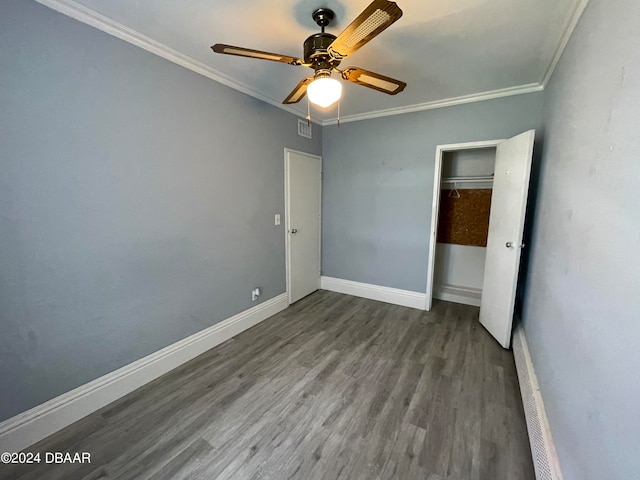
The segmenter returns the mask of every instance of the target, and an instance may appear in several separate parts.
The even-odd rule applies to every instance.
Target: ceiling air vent
[[[298,119],[298,135],[304,137],[311,139],[312,137],[312,125],[305,120],[301,119]]]

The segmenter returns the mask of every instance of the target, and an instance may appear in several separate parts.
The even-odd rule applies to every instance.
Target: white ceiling
[[[530,91],[542,88],[576,21],[585,0],[396,0],[404,13],[403,17],[371,42],[342,62],[341,67],[357,66],[405,81],[408,85],[404,92],[391,96],[345,82],[340,117],[353,119],[381,114],[380,110],[401,111],[424,109],[435,105]],[[326,30],[337,35],[369,4],[371,0],[185,0],[179,1],[156,0],[37,0],[105,30],[122,28],[112,22],[126,27],[124,37],[147,36],[153,45],[161,50],[165,46],[180,53],[182,64],[192,62],[205,68],[214,79],[219,73],[226,83],[278,105],[300,80],[312,73],[307,67],[215,54],[209,49],[213,43],[222,43],[302,57],[303,39],[319,30],[311,18],[312,11],[319,7],[330,7],[336,12],[336,21]],[[312,107],[314,118],[327,121],[336,117],[336,107],[324,111]],[[304,100],[293,108],[305,116],[307,104]],[[101,21],[86,21],[96,11]],[[79,4],[82,13],[73,12]]]

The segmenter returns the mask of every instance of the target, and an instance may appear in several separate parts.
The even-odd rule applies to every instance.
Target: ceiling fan
[[[286,104],[298,103],[307,93],[310,102],[321,107],[329,107],[341,98],[342,84],[331,76],[332,72],[339,73],[344,80],[392,95],[396,94],[404,90],[406,83],[386,76],[356,67],[348,67],[341,70],[337,68],[343,59],[352,54],[386,29],[402,16],[402,11],[395,2],[384,0],[375,0],[337,37],[324,31],[334,18],[334,12],[327,8],[319,8],[313,12],[312,17],[321,28],[321,32],[309,36],[303,43],[304,59],[279,54],[222,44],[216,44],[211,47],[216,53],[275,61],[297,66],[307,66],[315,70],[315,74],[302,80],[282,103]]]

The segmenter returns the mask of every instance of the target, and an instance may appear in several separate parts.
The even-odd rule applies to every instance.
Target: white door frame
[[[430,310],[432,306],[434,282],[434,275],[436,246],[438,222],[441,184],[443,155],[447,152],[473,149],[490,148],[494,148],[505,139],[492,140],[440,145],[436,146],[434,177],[431,226],[430,231],[430,240],[428,258],[425,310]]]
[[[322,209],[322,157],[320,156],[301,151],[296,150],[284,147],[284,194],[285,228],[285,254],[286,270],[286,289],[288,304],[291,304],[291,290],[290,253],[290,229],[289,176],[289,161],[288,154],[293,153],[313,158],[320,161],[320,197],[319,201],[320,207],[320,213],[318,218],[319,226],[319,258],[321,266]]]

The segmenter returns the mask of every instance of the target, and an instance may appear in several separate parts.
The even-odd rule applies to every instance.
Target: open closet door
[[[531,165],[535,131],[531,130],[500,143],[497,147],[493,188],[489,226],[480,314],[480,322],[496,339],[505,348],[510,348],[513,315],[521,252],[523,246],[523,234]]]

